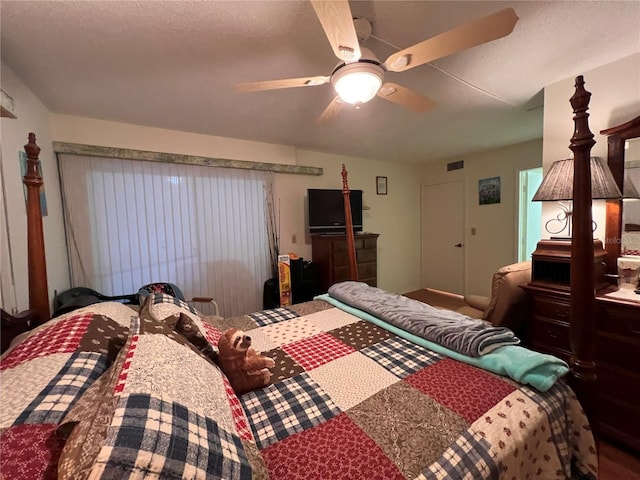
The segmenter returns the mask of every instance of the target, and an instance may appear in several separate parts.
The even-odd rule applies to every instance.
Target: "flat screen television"
[[[341,189],[308,189],[308,207],[309,229],[310,233],[346,233],[343,194]],[[362,213],[362,190],[350,190],[350,200],[351,210],[354,232],[359,232],[363,230]]]

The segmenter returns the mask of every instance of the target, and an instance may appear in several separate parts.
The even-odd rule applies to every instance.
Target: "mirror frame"
[[[638,116],[623,124],[600,131],[600,134],[608,136],[608,165],[619,188],[623,192],[624,170],[624,162],[625,144],[626,140],[640,137],[640,116]],[[622,199],[615,199],[611,200],[607,200],[606,213],[605,249],[608,253],[606,262],[607,264],[607,273],[614,275],[617,274],[617,260],[621,253],[622,219]]]

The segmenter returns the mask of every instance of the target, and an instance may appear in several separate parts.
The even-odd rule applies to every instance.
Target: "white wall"
[[[296,175],[276,175],[275,194],[282,208],[281,223],[281,251],[296,253],[311,260],[311,238],[305,233],[306,217],[306,188],[342,188],[341,166],[344,162],[347,170],[350,188],[363,190],[363,201],[370,209],[363,212],[363,231],[381,234],[378,240],[378,286],[386,290],[403,293],[419,288],[420,278],[420,196],[419,167],[415,165],[389,162],[304,151],[297,151],[297,165],[322,167],[325,173],[319,177],[304,177]],[[376,176],[386,176],[388,180],[388,195],[376,195]],[[297,244],[292,242],[292,235],[296,236]]]
[[[306,233],[306,188],[341,188],[340,164],[346,163],[351,188],[365,190],[364,200],[372,208],[364,213],[364,230],[379,233],[378,268],[379,287],[402,293],[419,287],[419,183],[417,166],[297,150],[293,147],[182,132],[50,113],[16,75],[3,65],[2,78],[3,89],[15,99],[18,120],[2,119],[2,148],[4,173],[7,178],[7,205],[9,213],[10,236],[16,283],[17,301],[3,306],[20,310],[28,307],[28,286],[26,256],[26,218],[17,157],[31,130],[37,133],[50,216],[44,218],[44,227],[50,297],[55,289],[61,291],[70,287],[57,166],[50,142],[55,141],[243,160],[322,167],[325,175],[312,176],[276,174],[273,192],[280,205],[281,234],[281,251],[296,253],[311,260],[310,239]],[[389,195],[375,196],[375,175],[388,176]],[[3,252],[8,239],[2,238]]]
[[[464,292],[468,294],[489,295],[492,275],[500,267],[517,261],[517,197],[516,188],[518,171],[542,166],[542,140],[535,140],[498,149],[467,155],[463,158],[455,158],[427,164],[421,168],[422,185],[430,185],[458,180],[464,181],[465,188],[465,232],[463,242],[465,246],[464,258],[465,280]],[[500,204],[478,205],[478,180],[497,176],[501,178],[501,200]],[[446,163],[464,159],[464,169],[446,172]],[[476,235],[471,235],[471,228],[476,228]]]
[[[549,169],[553,161],[570,157],[572,153],[568,148],[574,131],[573,110],[569,101],[575,90],[575,77],[583,74],[586,90],[592,93],[589,108],[589,124],[596,143],[591,151],[591,155],[607,159],[607,138],[598,132],[630,120],[640,113],[640,52],[609,64],[584,72],[576,72],[574,76],[547,86],[544,91],[544,131],[543,164],[545,172]],[[593,201],[593,217],[598,226],[594,234],[594,238],[605,239],[605,201]],[[546,201],[543,205],[543,223],[557,214],[557,204]],[[542,238],[549,238],[549,234],[543,230]]]
[[[44,181],[48,211],[48,216],[43,217],[43,225],[48,275],[49,294],[52,299],[54,289],[63,290],[69,287],[69,276],[66,255],[65,236],[63,226],[57,165],[51,145],[52,140],[50,131],[49,112],[39,99],[29,90],[10,68],[2,63],[1,78],[2,89],[14,99],[17,119],[2,118],[0,125],[3,181],[6,193],[9,237],[2,237],[3,253],[11,246],[11,260],[3,255],[1,267],[2,275],[2,308],[9,311],[16,309],[20,310],[28,308],[27,224],[22,179],[18,155],[28,140],[28,132],[35,132],[37,144],[41,147],[40,157]],[[11,285],[11,266],[16,285]]]

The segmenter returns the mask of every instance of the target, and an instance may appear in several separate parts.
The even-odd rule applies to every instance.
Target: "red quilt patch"
[[[372,439],[368,436],[344,414],[340,415],[316,427],[294,435],[263,450],[262,454],[271,480],[306,480],[310,479],[337,480],[349,479],[354,480],[391,480],[404,478],[400,472]]]
[[[219,340],[222,336],[222,332],[208,323],[203,321],[202,323],[204,327],[205,331],[205,336],[208,342],[212,345],[217,345]]]
[[[324,332],[280,347],[295,360],[300,365],[307,371],[311,370],[341,357],[355,352],[356,350],[340,341],[331,335]]]
[[[57,353],[72,353],[77,349],[81,340],[93,318],[93,314],[86,314],[71,317],[41,330],[13,349],[6,358],[3,359],[0,365],[0,370],[14,367],[22,363],[35,358],[42,357]]]
[[[232,412],[234,424],[238,433],[243,440],[253,441],[253,437],[244,412],[239,400],[226,376],[223,376],[223,381],[228,402]]]
[[[497,377],[478,368],[459,362],[445,358],[404,379],[412,386],[433,398],[461,416],[470,423],[472,423],[506,396],[515,390],[515,387]]]
[[[41,479],[45,480],[57,478],[57,464],[65,441],[55,436],[56,424],[26,424],[12,427],[2,433],[0,444],[0,469],[3,478],[18,480],[24,480]]]

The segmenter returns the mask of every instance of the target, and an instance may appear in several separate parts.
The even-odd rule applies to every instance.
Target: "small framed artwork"
[[[490,178],[480,179],[478,189],[479,187],[479,205],[491,204],[495,204],[500,203],[501,199],[501,192],[500,177],[492,177]]]
[[[387,195],[387,177],[385,176],[377,176],[376,179],[376,193],[379,195]]]

